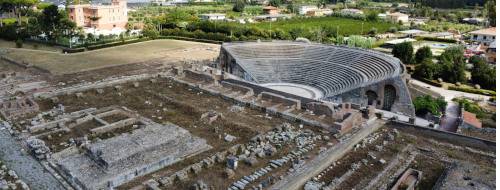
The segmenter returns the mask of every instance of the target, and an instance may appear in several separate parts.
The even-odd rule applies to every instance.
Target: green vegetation
[[[489,117],[487,113],[482,112],[480,108],[476,102],[472,103],[471,103],[466,99],[457,99],[455,98],[452,100],[458,103],[462,109],[463,107],[465,111],[476,114],[476,118],[480,119]]]
[[[19,39],[15,41],[17,42],[15,42],[16,44],[17,49],[18,48],[22,48],[23,44],[23,40]]]
[[[429,93],[425,98],[419,97],[415,99],[412,101],[416,112],[425,113],[429,112],[432,114],[440,114],[440,112],[438,112],[439,109],[444,107],[449,103],[444,100],[445,99],[438,98],[437,100],[433,100],[432,96]]]
[[[456,156],[453,154],[449,154],[449,156],[450,158],[454,158]]]
[[[424,59],[432,59],[432,53],[431,48],[427,46],[423,46],[418,49],[415,55],[415,61],[417,64],[421,64],[424,60]],[[430,60],[431,62],[432,63],[433,63],[432,60]]]
[[[402,43],[401,43],[394,45],[394,47],[392,51],[392,53],[394,56],[394,57],[398,58],[405,64],[411,63],[411,61],[413,57],[413,46],[411,42],[404,42]]]
[[[481,88],[488,89],[490,89],[494,91],[496,90],[496,67],[491,68],[486,60],[486,59],[480,57],[474,56],[472,56],[469,61],[473,66],[472,70],[471,71],[471,79],[474,83],[479,84]]]
[[[239,1],[234,5],[233,10],[235,12],[243,12],[245,8],[245,3],[243,1]]]
[[[489,95],[496,96],[496,92],[484,90],[470,88],[466,88],[454,86],[448,86],[449,91],[450,90],[453,90],[465,92],[484,95]]]

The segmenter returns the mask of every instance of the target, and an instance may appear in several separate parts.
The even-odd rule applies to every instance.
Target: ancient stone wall
[[[111,124],[96,128],[90,130],[92,134],[92,135],[96,135],[104,133],[115,129],[120,128],[127,126],[132,125],[138,121],[134,118],[130,118],[128,119],[122,120]]]
[[[314,114],[319,115],[325,115],[331,117],[333,117],[333,114],[335,111],[333,104],[321,102],[311,102],[307,104],[307,109],[311,111],[313,111]]]
[[[2,109],[1,107],[0,112],[3,116],[3,117],[8,119],[17,116],[30,113],[37,112],[39,111],[39,105],[32,99],[28,97],[20,100],[9,101],[3,102]]]
[[[294,99],[290,98],[286,98],[283,96],[272,93],[266,92],[262,92],[260,95],[262,99],[270,100],[270,101],[274,102],[281,103],[287,106],[293,106],[297,109],[301,109],[301,101],[299,100]]]
[[[462,144],[476,147],[489,150],[496,151],[496,143],[493,141],[462,135],[438,130],[431,128],[422,127],[399,121],[390,121],[385,125],[392,127],[398,128],[412,132],[418,133],[426,136],[436,138],[443,139]]]
[[[377,95],[377,102],[376,109],[382,109],[384,104],[384,88],[387,84],[393,86],[396,90],[396,97],[390,111],[395,113],[400,112],[410,116],[415,116],[415,113],[410,94],[406,85],[406,79],[409,77],[406,75],[402,75],[396,77],[379,82],[365,87],[361,87],[338,95],[330,98],[335,99],[340,99],[344,102],[353,102],[361,104],[363,107],[368,105],[368,99],[366,95],[366,91],[374,91]],[[360,98],[366,100],[363,102],[353,101],[353,97],[355,99]]]
[[[228,88],[233,90],[234,91],[240,91],[244,94],[249,95],[254,95],[254,92],[252,88],[247,87],[240,85],[230,83],[225,81],[221,81],[221,85],[225,88]]]
[[[54,128],[71,120],[68,118],[62,118],[64,119],[54,121],[41,124],[32,126],[28,128],[29,132],[33,133],[37,132],[41,130],[45,130]]]
[[[411,175],[415,176],[417,179],[415,182],[415,183],[410,184],[408,188],[406,189],[411,190],[413,190],[417,184],[418,184],[422,177],[422,172],[411,168],[409,168],[400,178],[396,183],[391,190],[399,190],[399,186],[405,182],[406,182],[408,177]]]
[[[181,66],[176,66],[178,67],[173,67],[173,73],[176,75],[182,75],[184,71],[183,72],[183,67]]]
[[[102,88],[116,85],[131,82],[140,81],[156,77],[163,74],[145,74],[128,76],[114,77],[103,79],[101,81],[97,81],[93,83],[89,82],[84,83],[75,85],[70,87],[66,87],[54,90],[47,92],[43,92],[35,93],[34,96],[35,98],[39,97],[43,99],[50,98],[58,95],[62,95],[73,94],[71,93],[86,91],[98,88]]]
[[[362,124],[362,113],[358,110],[355,111],[350,113],[349,113],[343,116],[345,117],[341,123],[337,122],[334,122],[332,127],[337,130],[340,131],[341,134],[345,134],[348,131],[354,127]]]
[[[408,88],[412,100],[417,98],[420,97],[425,97],[429,94],[431,94],[432,98],[435,99],[441,97],[441,94],[427,88],[421,86],[415,83],[408,83]]]
[[[208,83],[215,84],[213,85],[218,85],[218,81],[216,79],[214,75],[206,73],[199,73],[189,70],[185,70],[185,75],[186,77],[194,79],[200,81],[204,81]]]

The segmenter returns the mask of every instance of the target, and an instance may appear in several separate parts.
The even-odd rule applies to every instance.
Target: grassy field
[[[69,73],[105,67],[132,63],[166,57],[160,52],[167,50],[178,48],[184,48],[196,45],[198,43],[172,40],[156,40],[145,42],[91,51],[87,51],[82,53],[70,54],[67,55],[60,53],[41,51],[35,51],[24,49],[10,49],[14,51],[12,52],[1,56],[13,59],[19,62],[26,61],[33,65],[40,66],[50,70],[55,74]]]
[[[25,42],[24,44],[23,42],[23,47],[20,49],[27,50],[37,50],[44,51],[57,52],[61,52],[61,49],[58,48],[50,45],[39,44],[38,48],[33,48],[33,43],[29,42]],[[5,49],[16,48],[16,45],[14,41],[12,41],[0,40],[0,49]]]

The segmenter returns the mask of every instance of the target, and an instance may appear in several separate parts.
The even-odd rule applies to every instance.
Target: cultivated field
[[[99,68],[126,64],[140,62],[153,59],[168,58],[179,59],[179,57],[170,57],[168,51],[199,46],[201,43],[172,40],[153,40],[139,43],[97,50],[65,55],[61,53],[42,51],[35,51],[27,49],[10,49],[8,45],[5,49],[9,49],[13,52],[1,55],[19,62],[26,61],[30,64],[40,66],[50,70],[55,74],[71,73]],[[186,58],[192,58],[201,60],[209,58],[204,51],[194,53],[191,55],[185,55]],[[203,44],[203,46],[210,46],[219,49],[220,45],[207,44]],[[211,53],[215,57],[218,55]],[[199,54],[203,57],[198,58]]]

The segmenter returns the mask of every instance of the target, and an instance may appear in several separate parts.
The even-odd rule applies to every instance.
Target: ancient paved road
[[[327,150],[323,153],[317,157],[311,160],[291,174],[285,176],[284,179],[279,181],[267,190],[297,190],[308,181],[328,167],[334,161],[338,160],[355,146],[361,140],[377,130],[382,126],[382,123],[376,121],[368,126],[361,129],[357,132],[353,134],[350,138],[335,146]]]
[[[458,125],[456,122],[459,116],[459,105],[455,102],[449,101],[446,110],[446,116],[441,118],[441,126],[439,129],[439,130],[444,131],[456,133],[457,129],[458,129]]]
[[[9,134],[7,130],[2,130],[0,133],[0,161],[5,164],[8,168],[14,170],[21,180],[27,183],[29,187],[33,190],[63,190],[65,189],[55,177],[48,172],[44,170],[43,166],[33,157],[23,149],[21,145]],[[0,122],[0,128],[3,128],[3,126]],[[18,190],[20,187],[18,185]]]

